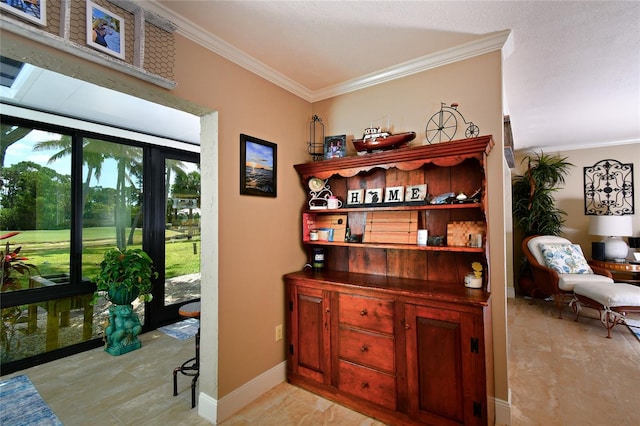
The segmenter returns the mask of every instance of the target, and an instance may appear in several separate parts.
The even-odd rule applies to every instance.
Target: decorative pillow
[[[583,254],[580,246],[576,244],[547,244],[541,243],[540,245],[546,266],[560,273],[571,274],[592,274],[593,272],[589,266]]]

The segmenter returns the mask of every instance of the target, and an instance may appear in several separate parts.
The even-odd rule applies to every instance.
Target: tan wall
[[[306,152],[306,123],[310,118],[310,104],[238,66],[177,35],[176,42],[177,62],[175,95],[218,111],[217,161],[208,154],[213,141],[205,136],[202,141],[202,169],[217,170],[218,192],[210,194],[218,199],[218,295],[213,294],[216,277],[212,270],[206,240],[215,241],[216,235],[203,234],[203,278],[202,291],[203,309],[217,307],[211,301],[218,297],[218,393],[207,388],[207,368],[199,389],[219,399],[264,372],[285,360],[284,341],[275,342],[275,326],[284,323],[284,290],[282,279],[284,273],[303,268],[305,258],[300,246],[299,217],[300,206],[304,203],[304,194],[292,165],[310,159]],[[278,144],[277,198],[246,196],[239,194],[240,132]],[[215,330],[203,321],[203,352],[215,351]]]
[[[634,236],[640,236],[640,140],[636,143],[567,151],[555,151],[550,149],[543,151],[547,154],[567,157],[567,161],[574,165],[566,179],[565,186],[559,189],[554,195],[559,208],[567,212],[566,221],[563,228],[563,236],[580,245],[587,257],[591,256],[591,242],[603,240],[601,236],[588,235],[589,221],[589,216],[584,214],[584,167],[591,166],[602,160],[611,159],[626,163],[632,163],[634,167],[634,203],[636,213],[633,217]],[[516,152],[516,167],[513,175],[521,175],[525,170],[526,164],[520,164],[527,152]],[[520,245],[522,237],[516,237],[514,244],[517,248],[514,257],[514,268],[517,274],[521,255]]]
[[[417,137],[413,144],[427,144],[424,131],[428,119],[439,110],[441,101],[448,103],[458,102],[460,111],[468,121],[472,121],[479,126],[481,134],[493,134],[496,144],[489,157],[488,171],[491,260],[490,258],[494,330],[495,384],[496,398],[508,401],[506,337],[506,298],[505,294],[506,248],[504,206],[504,180],[505,168],[503,159],[501,57],[499,51],[471,59],[319,102],[313,104],[313,113],[319,115],[323,120],[326,135],[347,134],[347,141],[361,137],[365,127],[369,127],[372,121],[383,118],[382,124],[386,126],[386,115],[390,115],[393,132],[416,131]],[[455,137],[464,139],[464,131],[459,130]],[[353,151],[353,146],[348,142],[347,147]]]

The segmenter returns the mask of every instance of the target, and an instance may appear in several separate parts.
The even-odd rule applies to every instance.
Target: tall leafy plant
[[[566,212],[557,207],[553,194],[565,183],[565,178],[573,164],[566,161],[568,157],[553,156],[542,153],[524,157],[522,163],[527,163],[527,168],[524,174],[515,177],[512,183],[513,201],[513,216],[517,227],[523,231],[525,237],[531,235],[560,235]]]

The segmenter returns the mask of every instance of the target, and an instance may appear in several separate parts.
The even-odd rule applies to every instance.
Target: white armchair
[[[589,266],[579,246],[571,243],[568,239],[556,236],[545,236],[535,235],[523,239],[522,250],[525,255],[530,266],[534,281],[534,286],[529,296],[541,295],[552,298],[558,308],[559,318],[562,318],[562,307],[572,298],[575,285],[579,283],[600,283],[609,284],[613,283],[612,274],[606,269]]]

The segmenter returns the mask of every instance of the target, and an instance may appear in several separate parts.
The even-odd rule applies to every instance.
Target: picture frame
[[[0,8],[7,11],[12,14],[42,26],[46,26],[46,12],[47,0],[23,0],[19,1],[5,0],[0,1]]]
[[[86,41],[87,45],[101,51],[124,60],[125,58],[125,22],[122,17],[88,0],[86,1]]]
[[[328,136],[324,138],[324,159],[341,158],[345,157],[346,151],[346,135],[339,135],[335,136]]]
[[[240,194],[267,197],[277,197],[277,144],[244,134],[240,134]]]

